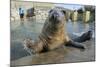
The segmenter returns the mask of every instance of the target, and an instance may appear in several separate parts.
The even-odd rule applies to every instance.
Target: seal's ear
[[[67,14],[66,10],[65,10],[60,11],[64,14],[66,21],[68,21],[68,12]]]

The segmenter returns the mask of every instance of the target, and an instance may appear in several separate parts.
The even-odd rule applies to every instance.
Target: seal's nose
[[[52,18],[56,19],[59,15],[58,14],[55,10],[52,14]]]

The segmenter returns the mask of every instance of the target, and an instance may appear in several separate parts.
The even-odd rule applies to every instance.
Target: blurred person
[[[22,21],[24,21],[24,9],[20,7],[19,10],[19,14],[21,22]]]

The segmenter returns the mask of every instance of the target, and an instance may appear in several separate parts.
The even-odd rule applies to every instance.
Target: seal
[[[28,48],[32,50],[33,52],[31,53],[37,53],[46,52],[57,48],[63,45],[67,46],[71,46],[76,48],[85,49],[85,48],[82,44],[77,42],[76,40],[76,42],[73,40],[69,38],[69,37],[65,32],[64,26],[66,22],[66,18],[65,15],[66,11],[58,9],[54,9],[56,8],[52,9],[49,11],[48,16],[44,24],[42,31],[38,37],[39,38],[35,40],[34,43],[33,43],[31,39],[26,39],[24,42],[24,43],[27,47]],[[83,34],[82,36],[79,38],[82,38]],[[84,38],[86,37],[88,36],[84,36]],[[84,42],[86,40],[85,38]]]
[[[73,39],[75,42],[80,42],[81,43],[91,39],[92,37],[92,31],[90,30],[86,32],[81,35],[80,37]]]

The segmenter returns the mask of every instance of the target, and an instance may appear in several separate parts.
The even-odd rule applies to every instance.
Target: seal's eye
[[[49,11],[50,14],[53,10],[52,9]]]
[[[62,12],[65,16],[66,12],[65,9],[64,11],[63,9]]]

